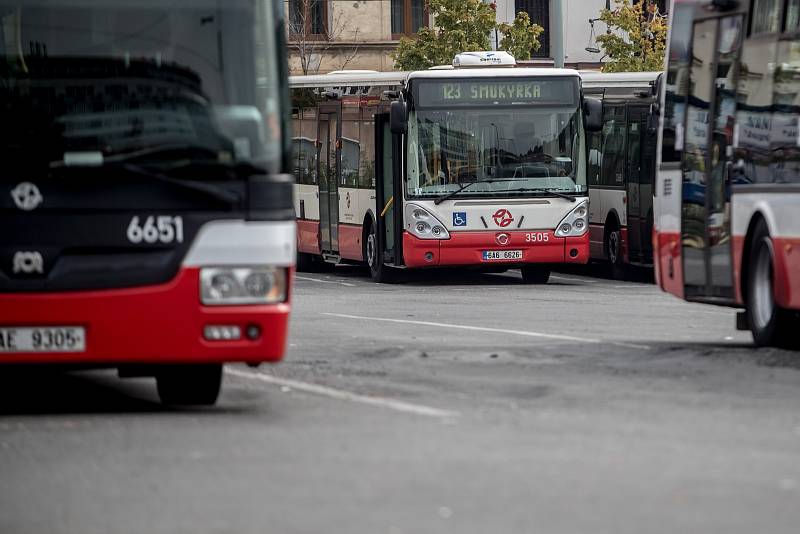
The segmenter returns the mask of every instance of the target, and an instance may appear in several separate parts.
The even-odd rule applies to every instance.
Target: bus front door
[[[628,130],[626,138],[627,142],[627,197],[628,201],[627,210],[628,244],[629,259],[632,263],[647,264],[652,263],[652,244],[651,239],[652,217],[652,200],[654,175],[655,137],[647,132],[647,123],[649,115],[649,106],[634,105],[627,108],[628,117],[626,122]]]
[[[397,266],[402,265],[402,233],[403,229],[402,214],[402,181],[400,177],[400,161],[401,137],[391,133],[388,113],[380,113],[375,115],[376,151],[376,213],[379,257],[383,259],[384,263]]]
[[[690,76],[682,167],[682,199],[681,222],[685,298],[700,300],[729,300],[733,298],[733,276],[731,254],[729,169],[732,163],[733,125],[735,120],[737,71],[734,67],[738,61],[742,39],[743,17],[737,15],[699,21],[693,26],[692,55],[693,59]]]
[[[337,255],[339,247],[338,242],[338,187],[341,169],[341,138],[339,122],[340,112],[338,105],[329,107],[320,105],[318,128],[318,148],[319,152],[318,163],[319,204],[320,222],[320,249],[323,254]]]

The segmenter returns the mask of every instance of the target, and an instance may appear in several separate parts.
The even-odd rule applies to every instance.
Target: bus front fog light
[[[422,222],[418,222],[417,224],[416,222],[416,229],[418,233],[425,233],[428,231],[429,227],[426,223]]]
[[[207,340],[212,341],[232,341],[241,339],[241,328],[235,325],[208,325],[204,327],[203,337]]]
[[[561,225],[560,230],[563,234],[568,234],[571,230],[572,228],[570,224],[566,223],[565,223]]]
[[[434,226],[432,229],[432,234],[437,237],[441,235],[443,230],[442,227],[438,226]]]
[[[257,325],[249,325],[246,329],[246,337],[250,340],[256,340],[260,337],[261,333],[261,328]]]
[[[578,219],[574,221],[573,225],[576,230],[580,231],[584,229],[585,225],[585,221],[582,219]]]

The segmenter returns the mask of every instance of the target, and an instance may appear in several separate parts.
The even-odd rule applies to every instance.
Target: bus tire
[[[363,244],[363,256],[369,269],[371,278],[374,282],[381,283],[391,283],[395,281],[394,273],[391,268],[385,265],[379,256],[378,243],[376,230],[376,226],[371,220],[367,223],[368,228]]]
[[[748,262],[748,274],[746,298],[746,317],[756,346],[771,346],[797,349],[800,344],[800,337],[795,333],[800,324],[796,312],[780,308],[775,301],[774,268],[774,251],[772,241],[765,221],[762,219],[757,222],[753,231]]]
[[[298,252],[296,266],[297,272],[314,272],[314,258],[311,254],[300,252]]]
[[[550,268],[539,265],[522,266],[520,269],[523,281],[528,284],[546,284],[549,280],[551,272]]]
[[[156,375],[157,390],[162,403],[168,405],[214,405],[221,389],[222,373],[222,364],[180,364],[178,365],[168,365],[158,371]]]
[[[618,225],[612,222],[606,224],[605,239],[606,254],[608,262],[608,272],[612,279],[619,280],[625,279],[626,273],[622,249],[622,234]]]

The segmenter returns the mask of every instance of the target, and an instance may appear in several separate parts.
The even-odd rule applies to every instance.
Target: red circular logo
[[[510,212],[506,209],[502,208],[496,211],[492,216],[495,224],[501,227],[507,227],[512,223],[514,219]]]

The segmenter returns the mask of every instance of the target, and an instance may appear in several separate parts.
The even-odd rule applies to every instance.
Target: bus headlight
[[[562,219],[555,233],[556,237],[575,237],[584,235],[588,228],[586,217],[588,210],[588,200],[584,200]]]
[[[424,208],[415,204],[407,204],[405,210],[405,219],[406,229],[413,235],[421,239],[449,239],[449,233],[442,222]]]
[[[267,304],[282,302],[286,299],[287,274],[285,268],[269,267],[239,267],[235,268],[216,267],[212,268],[201,268],[200,273],[200,294],[201,302],[205,305]]]

